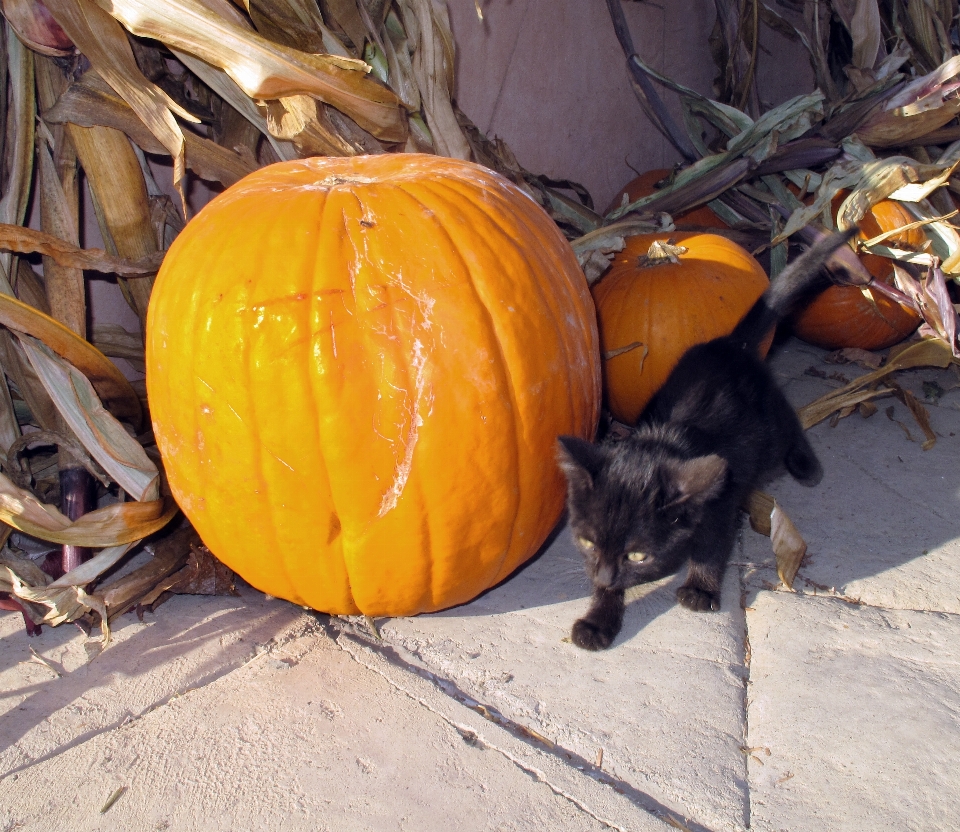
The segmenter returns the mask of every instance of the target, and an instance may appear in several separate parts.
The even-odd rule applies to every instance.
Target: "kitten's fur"
[[[811,247],[776,279],[730,335],[689,349],[644,411],[629,438],[595,444],[573,437],[559,437],[559,461],[567,477],[569,521],[594,587],[589,611],[573,626],[572,639],[579,647],[594,650],[608,647],[622,628],[625,588],[671,575],[689,560],[688,577],[677,593],[680,604],[697,611],[719,609],[721,582],[735,539],[740,505],[759,481],[784,466],[801,483],[813,486],[822,478],[822,469],[794,411],[756,352],[764,336],[804,298],[830,281],[822,269],[831,254],[855,232],[828,237]]]

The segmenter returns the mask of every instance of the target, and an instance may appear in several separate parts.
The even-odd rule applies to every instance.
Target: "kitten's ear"
[[[673,503],[692,501],[702,503],[719,495],[726,484],[729,467],[725,459],[715,454],[699,457],[677,463],[675,473],[674,484],[679,494]]]
[[[604,455],[600,448],[595,444],[579,438],[570,436],[558,436],[557,460],[566,477],[569,485],[573,487],[589,488],[593,486],[595,479],[604,465]]]

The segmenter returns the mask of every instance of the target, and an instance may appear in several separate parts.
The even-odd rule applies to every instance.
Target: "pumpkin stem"
[[[651,244],[646,255],[638,258],[638,267],[648,267],[662,265],[667,263],[680,264],[680,255],[687,253],[688,247],[677,245],[670,241],[657,240]]]

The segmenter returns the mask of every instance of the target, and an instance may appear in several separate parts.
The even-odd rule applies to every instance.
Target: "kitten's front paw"
[[[611,633],[603,630],[585,618],[581,618],[574,623],[571,636],[574,644],[583,649],[595,651],[608,648],[612,644],[617,632]]]
[[[682,585],[677,592],[677,598],[680,604],[694,611],[706,611],[710,610],[717,611],[720,609],[720,598],[719,594],[710,592],[699,587],[690,585]]]

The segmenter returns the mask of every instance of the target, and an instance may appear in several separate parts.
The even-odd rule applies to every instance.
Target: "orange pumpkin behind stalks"
[[[618,192],[604,213],[608,214],[622,205],[624,196],[627,196],[628,203],[655,193],[657,183],[669,177],[672,171],[668,169],[654,169],[641,174],[626,185]],[[730,227],[725,223],[706,205],[702,205],[676,215],[673,219],[678,229],[683,230],[696,227],[726,229]]]
[[[646,234],[627,238],[625,248],[616,257],[609,271],[592,289],[599,322],[606,400],[614,418],[632,425],[688,348],[730,333],[770,283],[760,264],[743,248],[722,236],[692,232],[667,234]],[[677,255],[677,260],[650,264],[645,260],[652,243],[670,241],[686,249]],[[761,349],[764,356],[773,338],[772,332]]]
[[[794,315],[790,322],[794,333],[804,341],[826,349],[854,347],[870,350],[883,349],[902,341],[916,330],[922,319],[915,311],[901,305],[876,289],[854,286],[830,286]],[[915,219],[902,204],[893,200],[883,200],[872,207],[860,222],[858,239],[865,240],[906,225]],[[892,262],[886,257],[864,253],[859,256],[864,267],[877,279],[892,285],[894,274]],[[920,250],[926,239],[922,230],[917,227],[888,239],[890,245],[910,250]],[[833,199],[832,209],[835,216],[848,192],[842,192]]]
[[[566,484],[554,460],[557,434],[592,438],[600,410],[600,367],[595,315],[586,282],[570,246],[543,210],[504,178],[468,162],[413,153],[349,158],[313,158],[271,165],[246,177],[207,205],[185,228],[168,252],[151,297],[147,329],[147,385],[154,428],[174,496],[214,554],[264,592],[331,613],[401,616],[463,604],[502,579],[537,551],[563,511]]]

